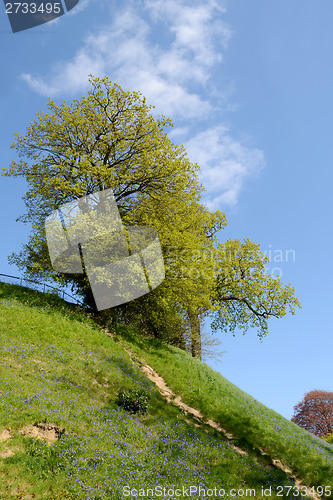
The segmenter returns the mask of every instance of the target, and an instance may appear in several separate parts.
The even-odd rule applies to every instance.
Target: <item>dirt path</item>
[[[204,421],[203,416],[200,411],[193,408],[183,402],[180,396],[176,396],[172,391],[166,384],[163,378],[156,373],[149,365],[141,365],[141,369],[149,379],[157,385],[162,395],[166,397],[168,403],[172,403],[174,404],[186,412],[194,416],[198,423],[194,425],[201,426],[199,425],[203,423],[210,426],[214,428],[226,436],[229,440],[233,439],[233,435],[229,433],[218,424],[218,423],[211,420]],[[243,454],[247,454],[246,452],[235,445],[231,444],[231,445],[238,453]]]
[[[151,381],[155,383],[161,393],[166,399],[168,403],[174,404],[186,412],[194,416],[197,423],[193,424],[198,427],[205,424],[217,430],[225,436],[229,440],[235,439],[233,435],[220,426],[220,424],[210,419],[205,421],[200,411],[191,407],[182,401],[181,396],[176,396],[173,392],[167,385],[162,377],[151,367],[145,364],[139,366],[142,371]],[[299,487],[299,491],[305,491],[300,489],[305,487],[293,474],[292,471],[279,460],[273,459],[272,461],[273,465],[283,471],[295,481],[295,486]],[[316,500],[322,500],[316,493],[310,493],[310,488],[307,487],[307,496]],[[231,443],[230,444],[233,449],[240,454],[247,455],[247,452],[243,450]],[[126,350],[134,364],[138,366],[133,360],[130,352]],[[188,420],[188,423],[193,423]],[[262,451],[263,456],[265,455]]]

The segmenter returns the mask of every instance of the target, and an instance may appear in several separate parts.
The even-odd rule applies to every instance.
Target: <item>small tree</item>
[[[256,328],[259,339],[265,337],[268,332],[268,320],[273,317],[280,318],[288,313],[295,314],[295,306],[300,307],[300,302],[294,294],[295,290],[291,285],[283,286],[279,277],[266,274],[266,266],[270,261],[261,251],[259,245],[246,238],[243,242],[239,240],[229,240],[222,244],[218,245],[215,261],[217,268],[216,278],[212,294],[212,301],[215,312],[212,327],[216,330],[228,330],[233,332],[237,327],[245,332],[250,328]]]
[[[305,394],[304,399],[296,405],[294,407],[294,414],[291,420],[298,425],[319,437],[323,437],[333,432],[333,392],[314,390]]]

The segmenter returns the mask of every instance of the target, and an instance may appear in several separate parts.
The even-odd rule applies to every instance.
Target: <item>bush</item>
[[[146,389],[121,389],[118,394],[116,400],[116,404],[120,407],[133,414],[139,413],[143,414],[147,413],[149,404],[150,396]]]
[[[331,444],[333,444],[333,433],[331,433],[323,437],[324,440]]]

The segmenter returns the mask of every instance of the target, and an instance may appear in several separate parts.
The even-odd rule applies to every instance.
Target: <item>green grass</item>
[[[137,356],[152,366],[165,380],[175,393],[180,394],[186,403],[200,410],[205,417],[214,419],[225,429],[237,437],[235,443],[246,449],[255,453],[261,449],[273,459],[279,459],[293,471],[300,478],[306,480],[307,484],[317,486],[333,486],[333,446],[302,429],[295,424],[263,405],[228,381],[221,375],[206,365],[193,358],[187,353],[174,347],[163,344],[154,339],[147,339],[139,335],[134,329],[119,327],[122,331],[123,343],[128,345]]]
[[[293,481],[286,474],[270,466],[263,460],[258,459],[257,448],[263,448],[272,458],[280,458],[311,485],[332,485],[332,446],[315,438],[253,400],[218,374],[181,351],[139,336],[132,328],[120,328],[114,339],[107,336],[88,315],[77,306],[67,304],[56,296],[37,292],[17,286],[0,283],[0,432],[10,428],[14,439],[0,442],[0,453],[11,451],[13,455],[0,459],[0,500],[31,498],[50,500],[78,498],[87,500],[136,498],[135,494],[127,495],[123,488],[194,487],[225,489],[224,499],[241,498],[241,494],[229,494],[231,489],[239,490],[256,489],[256,499],[269,498],[261,493],[261,488],[272,488],[271,498],[294,498],[285,494],[279,495],[278,487],[292,487]],[[184,400],[235,434],[240,444],[248,449],[249,456],[239,455],[219,433],[207,427],[194,428],[178,408],[165,402],[155,387],[130,359],[124,348],[128,348],[140,359],[148,362]],[[150,394],[150,406],[147,415],[132,415],[119,408],[115,402],[120,388],[145,388]],[[53,445],[19,434],[23,427],[38,422],[50,422],[65,430]],[[177,498],[151,492],[146,498]],[[190,498],[200,498],[197,493]]]

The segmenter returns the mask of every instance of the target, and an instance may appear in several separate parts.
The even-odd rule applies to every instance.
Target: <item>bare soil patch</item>
[[[36,424],[23,427],[19,432],[21,434],[25,436],[45,440],[50,444],[56,441],[61,434],[62,434],[63,430],[58,427],[58,426],[51,423],[36,423]]]

